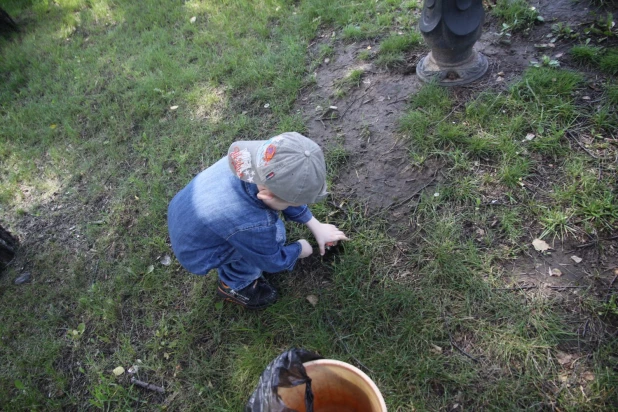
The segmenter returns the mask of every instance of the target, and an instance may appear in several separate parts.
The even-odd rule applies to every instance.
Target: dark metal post
[[[472,48],[481,35],[485,12],[481,0],[425,0],[419,26],[421,32],[426,42],[432,49],[430,53],[418,62],[417,73],[423,81],[436,81],[440,84],[445,86],[466,84],[478,79],[486,72],[488,65],[486,57]]]

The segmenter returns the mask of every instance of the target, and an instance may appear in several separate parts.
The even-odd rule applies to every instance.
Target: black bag
[[[303,349],[290,349],[277,357],[268,365],[260,377],[257,387],[251,396],[245,407],[245,412],[297,412],[285,405],[278,393],[278,387],[288,388],[306,384],[305,400],[306,412],[313,412],[313,395],[311,387],[311,380],[306,373],[303,363],[324,358],[314,353]]]

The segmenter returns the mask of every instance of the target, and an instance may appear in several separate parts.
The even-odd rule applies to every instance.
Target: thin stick
[[[576,249],[588,247],[593,245],[597,244],[602,241],[606,241],[618,239],[618,235],[615,235],[610,237],[601,239],[597,239],[593,241],[582,244],[575,246]]]
[[[609,302],[611,298],[611,290],[618,277],[618,270],[616,270],[616,275],[610,283],[610,284],[608,287],[608,291],[606,297],[606,302]]]
[[[547,288],[552,289],[558,289],[575,288],[587,288],[590,286],[546,286]]]
[[[493,288],[493,290],[506,290],[511,291],[522,290],[526,290],[535,289],[538,287],[536,286],[526,286],[524,287],[503,288]]]
[[[460,347],[455,343],[451,333],[450,330],[450,324],[447,317],[443,313],[443,318],[445,323],[446,329],[449,335],[449,339],[452,346],[458,350],[459,352],[473,361],[479,364],[480,360],[469,354]]]
[[[156,385],[141,381],[133,377],[131,379],[131,383],[135,385],[143,388],[148,390],[155,391],[162,394],[165,393],[165,389],[162,387]]]
[[[405,199],[401,201],[396,203],[392,203],[384,209],[386,210],[384,211],[394,208],[396,208],[408,202],[414,198],[416,196],[423,190],[434,182],[436,179],[434,176],[431,180],[420,188],[416,190],[413,194],[409,196]]]
[[[589,322],[591,320],[587,319],[584,326],[583,335],[582,333],[582,338],[585,338],[588,328]]]
[[[595,159],[600,159],[599,157],[594,154],[579,141],[576,136],[575,136],[569,131],[567,131],[567,133],[583,150],[589,155]]]
[[[364,92],[361,96],[355,98],[346,108],[339,118],[340,119],[342,119],[348,111],[356,102],[358,100],[366,96],[369,89],[374,86],[369,86]]]

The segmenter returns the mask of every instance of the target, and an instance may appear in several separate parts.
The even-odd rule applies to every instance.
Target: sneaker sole
[[[262,304],[264,305],[254,306],[248,305],[227,293],[219,287],[217,287],[217,295],[225,301],[231,302],[250,310],[258,310],[263,309],[273,304],[274,302],[270,303]]]

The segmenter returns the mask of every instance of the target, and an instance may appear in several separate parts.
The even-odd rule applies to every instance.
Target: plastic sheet
[[[297,412],[285,405],[278,393],[278,388],[281,387],[287,388],[296,386],[306,384],[305,400],[306,412],[313,412],[313,394],[311,388],[311,381],[306,372],[302,363],[324,358],[314,353],[303,349],[292,349],[283,353],[273,360],[266,368],[260,377],[257,387],[251,396],[245,407],[245,412]]]

